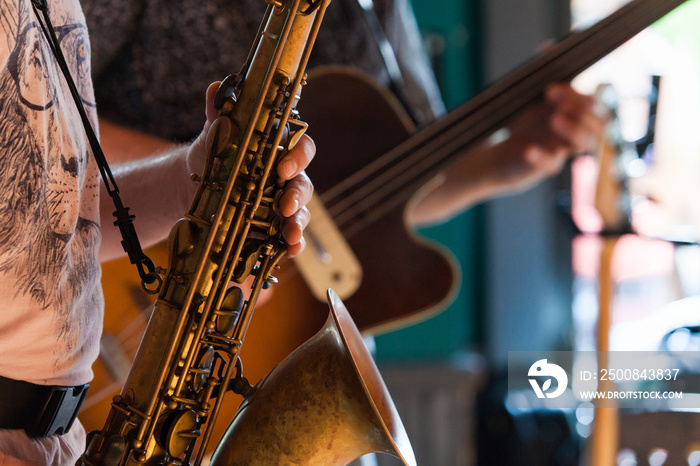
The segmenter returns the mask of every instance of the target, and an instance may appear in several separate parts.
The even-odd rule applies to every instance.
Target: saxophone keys
[[[194,248],[195,241],[194,241],[196,226],[189,220],[185,218],[180,218],[176,223],[171,230],[167,242],[167,247],[171,256],[179,257],[183,257],[191,253]]]
[[[195,439],[201,434],[197,413],[193,410],[187,409],[172,412],[165,420],[161,427],[159,438],[161,446],[172,456],[177,457],[181,456]]]
[[[216,110],[222,111],[224,106],[227,102],[234,103],[237,101],[238,95],[238,85],[241,81],[241,74],[230,74],[221,82],[215,94],[213,103]]]
[[[231,150],[231,143],[234,133],[234,123],[228,116],[219,116],[213,123],[207,135],[207,153],[215,157],[222,156],[220,155]]]
[[[290,119],[288,123],[291,125],[295,125],[299,128],[292,132],[287,146],[288,150],[293,149],[301,138],[306,132],[308,128],[308,123],[304,122],[301,120],[294,120]]]
[[[221,334],[228,334],[234,327],[237,323],[243,308],[245,300],[241,289],[236,286],[232,286],[227,290],[220,309],[216,313],[216,331]]]

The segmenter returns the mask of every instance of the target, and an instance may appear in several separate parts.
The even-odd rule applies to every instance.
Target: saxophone
[[[207,136],[207,158],[202,176],[192,176],[199,184],[189,210],[173,227],[168,238],[169,261],[167,271],[159,270],[156,304],[122,391],[115,396],[103,429],[88,434],[87,448],[78,465],[198,465],[209,460],[207,447],[225,395],[229,390],[244,396],[244,402],[214,454],[210,464],[344,464],[369,451],[383,451],[402,458],[406,464],[415,464],[408,439],[385,387],[343,303],[329,290],[330,315],[327,324],[315,337],[292,354],[254,388],[243,376],[239,355],[260,291],[276,282],[273,274],[285,252],[277,206],[284,184],[275,173],[277,160],[297,142],[307,128],[295,108],[305,81],[305,69],[322,17],[330,0],[267,0],[268,7],[248,57],[240,72],[223,80],[213,102],[219,113]],[[279,404],[285,399],[314,400],[321,388],[301,382],[322,379],[330,372],[320,367],[321,351],[329,368],[346,368],[324,384],[338,388],[313,408],[320,413],[328,406],[347,406],[343,413],[333,412],[333,423],[343,416],[354,426],[342,440],[335,437],[338,427],[313,433],[310,438],[286,438],[290,411],[298,412],[294,422],[320,423],[295,406]],[[316,454],[328,445],[329,434],[343,449],[329,460]],[[247,298],[240,285],[251,275],[254,281]],[[292,387],[295,397],[279,394]],[[352,394],[341,402],[334,397]],[[326,442],[314,448],[313,442]]]

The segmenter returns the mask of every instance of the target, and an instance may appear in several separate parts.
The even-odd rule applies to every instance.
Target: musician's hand
[[[603,133],[607,118],[599,112],[596,100],[592,97],[580,94],[567,84],[553,84],[545,91],[545,103],[536,107],[520,116],[510,127],[510,137],[495,152],[501,176],[495,179],[508,191],[516,191],[528,188],[545,178],[558,173],[570,156],[585,153],[593,149]]]
[[[508,129],[507,138],[484,142],[460,158],[435,181],[434,188],[412,205],[413,209],[408,212],[409,220],[417,226],[446,220],[475,204],[502,195],[522,191],[531,187],[545,178],[558,173],[569,157],[592,149],[594,144],[602,135],[607,119],[598,112],[596,101],[591,97],[579,94],[569,84],[558,84],[548,87],[545,96],[545,102],[526,111],[515,120]]]
[[[280,212],[285,218],[282,230],[283,235],[288,245],[288,256],[293,257],[301,253],[305,246],[305,241],[303,237],[303,230],[309,223],[310,215],[306,205],[310,200],[313,192],[313,185],[304,171],[312,159],[315,153],[315,145],[310,137],[303,135],[298,142],[283,158],[278,165],[278,175],[285,180],[289,180],[279,201]]]
[[[287,256],[292,257],[299,254],[304,249],[305,243],[303,236],[303,230],[309,224],[310,215],[306,205],[309,201],[313,192],[313,185],[304,171],[312,159],[315,153],[315,145],[310,137],[303,135],[297,143],[280,161],[278,165],[278,175],[288,182],[279,201],[280,213],[285,217],[282,228],[282,232],[288,247]],[[206,105],[206,121],[203,131],[190,147],[188,155],[188,162],[191,172],[196,173],[202,172],[206,155],[206,134],[218,115],[213,103],[214,96],[219,85],[219,81],[211,84],[207,90]]]

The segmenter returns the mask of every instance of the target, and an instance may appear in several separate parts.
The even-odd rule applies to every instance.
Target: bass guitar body
[[[363,332],[380,333],[398,328],[423,319],[447,306],[455,293],[459,267],[445,248],[418,237],[405,218],[409,200],[388,208],[378,203],[342,223],[336,222],[362,267],[362,281],[356,291],[344,300],[358,328]],[[300,103],[300,113],[310,126],[309,132],[317,147],[317,155],[307,170],[321,199],[333,188],[368,171],[372,163],[408,139],[413,133],[412,124],[392,95],[364,74],[345,67],[327,67],[313,75]],[[316,307],[325,315],[325,305],[316,299],[313,303],[307,299],[294,302],[296,306]],[[400,159],[373,171],[391,172],[401,163]],[[284,284],[285,290],[298,293],[305,286]],[[369,195],[365,202],[371,204],[373,199]],[[376,173],[362,177],[369,180]],[[332,204],[325,205],[333,213]],[[414,192],[416,188],[405,186]]]
[[[378,216],[356,218],[362,228],[352,222],[340,231],[353,230],[345,239],[361,264],[362,278],[357,290],[344,300],[358,328],[363,332],[377,334],[422,320],[446,307],[456,293],[459,272],[455,261],[445,249],[420,238],[407,226],[405,218],[407,203],[402,202]],[[329,67],[312,75],[303,91],[299,106],[301,118],[309,124],[309,134],[316,142],[317,154],[307,171],[320,197],[338,184],[362,171],[376,159],[403,142],[413,133],[409,119],[403,114],[391,95],[364,75],[342,67]],[[261,379],[277,364],[322,327],[328,314],[327,304],[315,297],[291,259],[282,264],[277,277],[279,281],[260,299],[268,299],[257,307],[241,351],[244,374],[253,384]],[[94,367],[95,377],[79,418],[88,431],[103,427],[112,397],[121,389],[118,373],[134,356],[154,299],[142,292],[134,268],[125,259],[102,265],[106,300],[103,353]],[[231,419],[241,398],[231,393],[227,405],[231,411],[219,415],[221,434],[225,426],[223,419]],[[167,264],[167,254],[163,244],[146,251],[156,264]]]

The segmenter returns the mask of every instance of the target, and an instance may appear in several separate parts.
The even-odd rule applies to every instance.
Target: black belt
[[[55,434],[62,434],[68,432],[77,416],[78,412],[87,392],[89,384],[77,386],[51,386],[39,385],[7,378],[0,376],[0,428],[9,429],[22,429],[31,437],[44,437]]]

